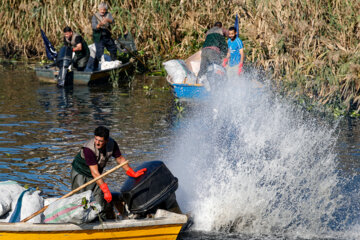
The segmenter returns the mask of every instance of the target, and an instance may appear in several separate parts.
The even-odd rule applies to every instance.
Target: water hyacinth
[[[162,60],[176,58],[185,58],[199,49],[204,39],[206,30],[217,21],[222,21],[225,27],[233,25],[236,13],[240,18],[240,36],[245,43],[246,60],[272,72],[274,81],[287,95],[304,97],[311,103],[331,104],[335,108],[340,108],[346,111],[360,112],[360,41],[360,2],[356,0],[304,0],[280,1],[257,0],[253,1],[237,0],[230,1],[202,0],[189,1],[177,0],[135,0],[133,1],[109,1],[110,9],[116,22],[113,32],[114,36],[118,36],[126,29],[131,30],[141,55],[153,69],[160,68]],[[9,1],[4,1],[0,15],[0,40],[3,53],[6,57],[21,56],[29,57],[38,56],[45,57],[44,50],[41,41],[40,28],[43,28],[52,43],[58,47],[62,44],[62,29],[67,25],[83,35],[88,42],[92,42],[90,21],[91,15],[95,12],[100,0],[65,2],[57,0],[37,1]]]

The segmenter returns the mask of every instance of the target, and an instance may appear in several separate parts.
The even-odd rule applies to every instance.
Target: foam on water
[[[335,213],[346,205],[348,200],[339,189],[340,182],[337,169],[337,159],[334,147],[336,140],[335,127],[311,117],[283,99],[273,96],[266,86],[261,87],[249,79],[258,79],[255,73],[243,75],[241,79],[229,81],[207,101],[195,107],[191,113],[183,121],[169,158],[169,167],[178,178],[180,185],[177,196],[183,210],[193,212],[196,230],[213,231],[236,232],[258,236],[269,236],[312,238],[342,238],[347,237],[358,238],[357,230],[350,230],[343,220],[339,220]]]

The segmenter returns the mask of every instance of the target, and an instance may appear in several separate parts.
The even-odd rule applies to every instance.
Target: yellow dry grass
[[[109,1],[110,11],[116,20],[116,27],[112,30],[115,36],[119,35],[125,27],[133,32],[138,49],[142,49],[144,57],[156,68],[161,66],[161,60],[173,58],[184,58],[201,48],[205,32],[215,21],[222,21],[226,27],[233,25],[236,13],[240,18],[240,35],[245,45],[247,60],[272,71],[274,82],[289,94],[305,96],[315,102],[328,103],[343,107],[350,111],[352,107],[360,111],[360,98],[359,94],[360,84],[360,0],[291,0],[287,1],[277,0],[226,0],[222,1],[212,0],[121,0],[119,1]],[[48,0],[43,1],[15,0],[4,0],[0,14],[0,42],[4,53],[8,55],[45,56],[40,33],[42,27],[52,43],[60,47],[62,39],[62,30],[67,24],[84,36],[91,43],[91,28],[89,20],[100,0],[74,1]]]

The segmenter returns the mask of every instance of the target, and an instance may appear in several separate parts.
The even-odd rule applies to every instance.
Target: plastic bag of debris
[[[100,205],[94,199],[92,195],[92,191],[89,190],[82,193],[76,194],[67,198],[60,199],[50,204],[44,213],[45,217],[44,223],[70,223],[79,224],[91,222],[93,220],[98,216],[98,214],[102,209]]]

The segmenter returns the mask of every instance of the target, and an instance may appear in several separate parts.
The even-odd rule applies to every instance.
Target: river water
[[[179,239],[360,239],[360,224],[359,198],[360,176],[360,123],[355,119],[334,119],[305,111],[274,95],[265,84],[261,87],[252,81],[260,78],[256,72],[246,74],[238,81],[230,81],[212,98],[205,101],[180,103],[184,111],[176,104],[164,78],[136,77],[131,85],[115,89],[110,86],[75,86],[69,89],[60,89],[53,85],[39,83],[35,77],[34,71],[22,66],[0,66],[0,181],[11,180],[41,188],[44,197],[61,196],[70,191],[70,177],[71,163],[83,142],[93,137],[93,131],[96,126],[103,125],[109,127],[113,138],[118,141],[121,151],[134,167],[143,161],[163,160],[180,181],[177,197],[183,211],[192,213],[194,222],[191,231],[181,233]],[[112,191],[118,191],[126,176],[121,170],[112,174],[106,179]],[[107,168],[115,166],[112,161]]]

